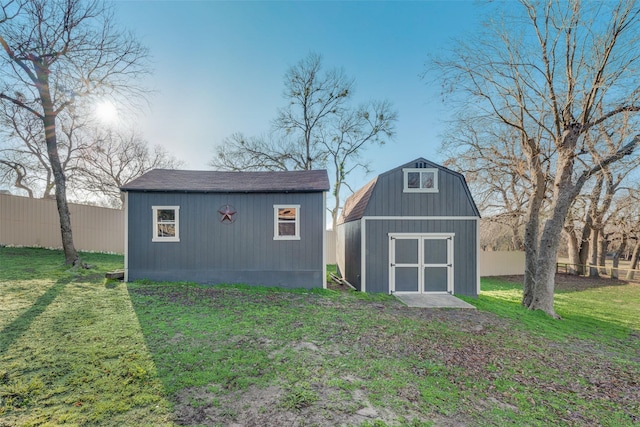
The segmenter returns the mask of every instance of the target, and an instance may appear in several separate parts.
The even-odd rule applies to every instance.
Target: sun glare
[[[105,123],[112,123],[117,120],[118,114],[117,110],[115,106],[112,102],[108,101],[102,101],[96,105],[95,112],[97,118],[101,121]]]

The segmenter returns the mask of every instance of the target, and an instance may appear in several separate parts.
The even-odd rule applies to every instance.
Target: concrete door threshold
[[[456,308],[475,309],[476,307],[461,300],[450,294],[414,294],[395,294],[393,295],[409,307],[426,308]]]

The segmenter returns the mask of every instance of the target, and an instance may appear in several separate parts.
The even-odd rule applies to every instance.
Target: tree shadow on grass
[[[61,278],[35,301],[32,306],[13,321],[0,330],[0,355],[6,353],[10,346],[16,342],[24,333],[28,331],[32,324],[61,293],[67,284],[71,282],[71,278]]]

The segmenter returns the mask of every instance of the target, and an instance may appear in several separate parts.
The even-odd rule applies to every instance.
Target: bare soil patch
[[[604,276],[598,277],[578,276],[569,274],[559,273],[555,275],[555,285],[557,291],[581,291],[590,289],[611,286],[634,285],[636,284],[620,279],[613,279]],[[503,276],[502,279],[514,283],[518,283],[522,284],[524,279],[523,275],[513,275],[509,276]]]

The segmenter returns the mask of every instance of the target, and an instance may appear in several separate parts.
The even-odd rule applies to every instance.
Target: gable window
[[[300,205],[274,205],[274,240],[300,240]]]
[[[438,192],[438,169],[433,168],[423,169],[418,168],[414,169],[403,169],[404,175],[404,192]]]
[[[179,206],[152,206],[153,214],[153,227],[152,242],[179,242]]]

